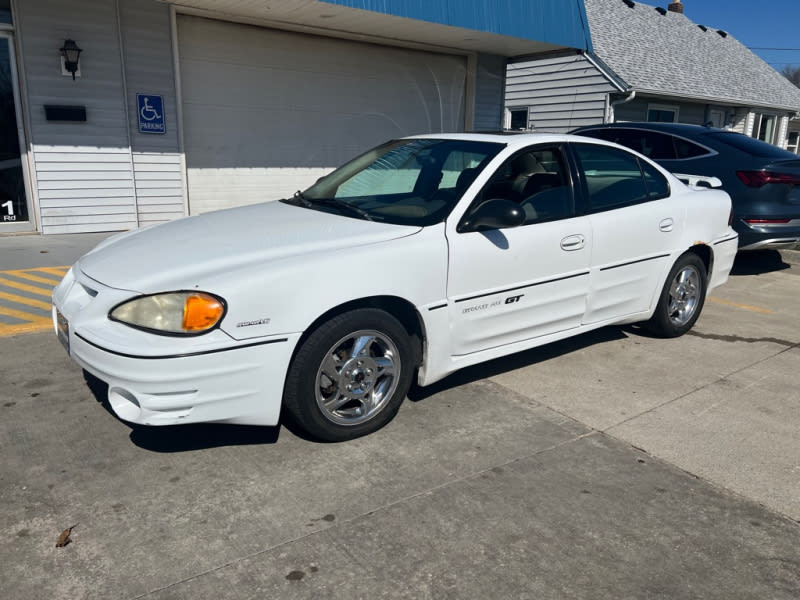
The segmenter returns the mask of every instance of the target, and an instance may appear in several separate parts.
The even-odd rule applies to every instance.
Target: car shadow
[[[120,419],[114,412],[107,399],[108,385],[84,369],[84,378],[95,399],[118,421],[130,429],[130,438],[133,443],[143,449],[161,453],[174,453],[228,446],[274,444],[278,440],[281,426],[255,426],[207,423],[165,426],[146,426],[133,424]]]
[[[779,251],[775,250],[752,250],[737,253],[730,275],[733,276],[749,276],[789,269],[791,265],[784,262],[783,258]]]
[[[459,370],[440,381],[425,387],[414,384],[408,395],[408,399],[413,402],[422,401],[443,391],[550,360],[563,355],[595,345],[628,338],[628,330],[635,335],[641,335],[639,328],[614,326],[609,326],[580,335],[492,360]]]

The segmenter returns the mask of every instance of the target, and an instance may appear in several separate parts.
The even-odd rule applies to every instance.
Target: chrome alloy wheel
[[[678,272],[673,280],[669,290],[668,313],[670,322],[676,326],[683,326],[692,318],[698,307],[700,299],[701,281],[700,274],[695,266],[687,265]]]
[[[316,402],[324,416],[335,424],[355,426],[370,420],[381,412],[396,390],[401,370],[400,354],[394,342],[384,334],[373,330],[360,330],[343,337],[329,349],[317,372],[315,382]]]

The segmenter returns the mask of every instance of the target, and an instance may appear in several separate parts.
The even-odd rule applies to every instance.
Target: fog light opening
[[[141,407],[139,402],[135,395],[129,391],[118,387],[111,387],[108,392],[108,401],[116,415],[122,419],[132,421],[136,419],[141,414]]]

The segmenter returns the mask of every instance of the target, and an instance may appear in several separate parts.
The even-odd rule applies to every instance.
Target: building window
[[[651,104],[648,106],[647,119],[648,122],[677,122],[678,118],[678,106]]]
[[[796,154],[800,154],[800,131],[792,131],[788,133],[787,144],[787,149],[791,152]]]
[[[10,0],[0,0],[0,24],[10,24],[13,22],[11,13]]]
[[[777,129],[777,117],[774,115],[759,113],[754,113],[754,119],[753,128],[749,134],[750,136],[770,144],[775,144]]]
[[[529,111],[527,107],[523,108],[515,108],[509,109],[509,116],[508,129],[513,130],[527,130],[529,122]]]

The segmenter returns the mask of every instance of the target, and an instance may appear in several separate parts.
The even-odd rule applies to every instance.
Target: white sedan
[[[58,336],[75,362],[108,384],[108,402],[119,417],[132,423],[154,425],[205,422],[277,425],[282,410],[313,437],[332,442],[374,432],[394,417],[413,380],[428,385],[463,367],[609,325],[644,321],[658,335],[674,338],[690,330],[700,314],[708,291],[726,282],[737,248],[737,235],[730,227],[731,201],[723,191],[692,189],[643,156],[608,142],[565,135],[442,134],[411,137],[388,142],[347,163],[293,198],[209,213],[114,236],[78,260],[53,293],[53,318]]]

